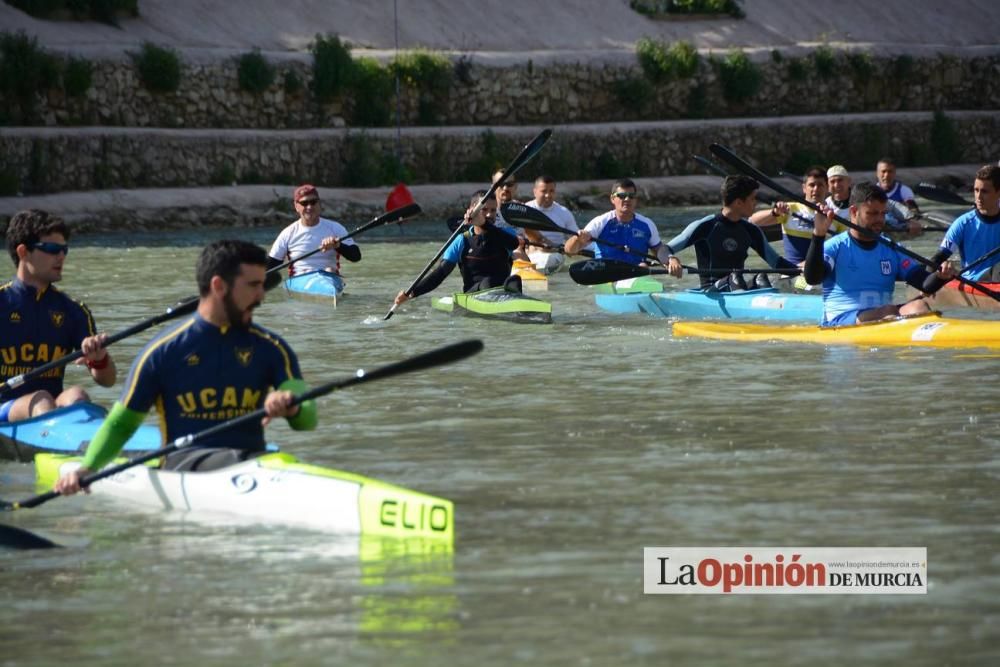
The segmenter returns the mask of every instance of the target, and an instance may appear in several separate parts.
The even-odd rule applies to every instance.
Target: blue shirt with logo
[[[637,265],[646,260],[642,257],[660,245],[661,241],[655,224],[648,218],[636,213],[631,221],[627,222],[620,221],[613,210],[591,220],[584,229],[593,239],[627,247],[631,252],[599,242],[593,244],[596,258],[616,260],[630,264]]]
[[[945,252],[945,256],[949,256],[955,252],[959,252],[965,266],[1000,246],[1000,217],[987,218],[974,209],[956,219],[949,227],[939,248]],[[974,280],[980,280],[988,277],[994,264],[1000,262],[1000,256],[996,256],[975,267],[968,273],[963,272],[964,277]]]
[[[146,345],[132,364],[120,401],[127,408],[141,413],[156,407],[165,441],[170,441],[262,408],[268,391],[291,379],[302,378],[296,356],[284,340],[275,334],[254,324],[245,329],[235,327],[219,328],[196,314],[171,329],[162,332]],[[199,441],[199,446],[237,448],[257,451],[265,448],[263,429],[258,419]]]
[[[23,374],[80,348],[83,339],[96,333],[95,323],[89,309],[83,304],[74,300],[52,285],[40,291],[16,278],[0,286],[0,377],[4,380]],[[0,401],[10,400],[43,389],[56,397],[63,391],[64,365],[1,395]]]

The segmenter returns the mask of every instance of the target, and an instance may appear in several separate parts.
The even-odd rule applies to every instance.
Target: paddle
[[[458,361],[475,354],[483,349],[483,342],[474,338],[445,346],[396,362],[367,371],[360,369],[351,377],[326,383],[295,396],[290,404],[295,405],[351,386]],[[263,408],[210,427],[197,433],[182,436],[163,448],[138,456],[126,462],[106,468],[99,472],[83,477],[80,485],[85,487],[130,468],[190,446],[207,437],[262,418],[267,414]],[[5,511],[36,507],[61,495],[53,490],[21,501],[11,502],[0,500],[0,510]],[[0,538],[3,529],[8,528],[0,525]]]
[[[913,188],[915,194],[929,200],[942,203],[966,206],[971,206],[974,204],[960,195],[949,190],[927,183],[921,182]]]
[[[403,222],[405,219],[415,217],[423,211],[418,204],[411,202],[377,217],[355,229],[338,240],[343,241],[375,227],[392,222]],[[305,253],[282,264],[271,268],[266,273],[271,274],[282,270],[299,261],[321,252],[322,248],[318,247],[313,250]]]
[[[575,262],[569,268],[569,273],[572,279],[579,284],[586,285],[595,285],[649,275],[664,275],[670,272],[665,268],[637,266],[615,260],[595,259]],[[682,265],[688,274],[718,275],[720,276],[735,272],[752,274],[757,273],[770,273],[788,275],[799,275],[800,271],[796,269],[723,269],[705,270]]]
[[[971,262],[962,268],[962,272],[965,272],[980,265],[1000,253],[1000,246],[986,253],[972,262]]]
[[[509,202],[500,206],[505,221],[514,226],[539,231],[558,232],[568,236],[578,236],[579,233],[560,227],[543,212],[538,209],[516,202]],[[627,246],[613,243],[594,238],[593,241],[602,245],[619,249],[631,255],[660,264],[659,258],[652,255],[635,252]]]
[[[539,243],[531,241],[525,241],[525,245],[540,248],[552,253],[556,253],[565,255],[567,254],[564,248],[562,248],[543,243]],[[583,249],[579,251],[576,254],[586,257],[591,258],[595,257],[595,252]]]
[[[473,216],[478,213],[487,200],[495,195],[496,190],[512,175],[522,167],[541,150],[552,134],[552,129],[544,129],[530,142],[526,145],[481,198],[472,211]],[[449,238],[442,246],[404,292],[411,294],[416,285],[420,282],[444,253],[449,246],[462,232],[463,228],[460,224],[453,232]],[[394,303],[382,320],[388,320],[393,316],[397,305]]]
[[[820,208],[817,204],[809,202],[802,197],[793,193],[779,184],[762,172],[745,161],[725,146],[713,143],[710,148],[713,154],[744,173],[755,178],[760,182],[780,194],[796,201],[818,212]],[[902,246],[883,235],[876,235],[850,221],[834,213],[833,218],[844,225],[869,236],[901,253],[906,255],[926,266],[935,272],[938,268],[928,259]],[[971,285],[987,294],[1000,302],[1000,294],[975,281],[967,279],[959,275],[955,278],[965,284]]]

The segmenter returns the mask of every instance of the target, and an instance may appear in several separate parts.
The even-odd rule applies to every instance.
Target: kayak
[[[877,346],[920,346],[954,348],[1000,348],[1000,322],[985,320],[966,320],[942,317],[938,312],[925,315],[840,327],[828,327],[793,325],[772,325],[712,322],[679,321],[673,324],[673,336],[678,337],[699,337],[726,340],[757,342],[762,341],[782,341],[816,343],[831,345],[843,344]]]
[[[248,522],[299,526],[336,534],[369,536],[439,538],[450,541],[454,539],[453,502],[355,474],[303,463],[287,453],[270,453],[229,467],[207,472],[164,471],[154,467],[138,465],[90,485],[94,494],[113,498],[128,506],[187,512],[191,518],[208,520],[222,516],[238,518]],[[80,457],[40,453],[35,459],[38,484],[50,488],[61,475],[80,466]]]
[[[548,278],[543,272],[539,270],[530,262],[523,260],[514,260],[511,275],[520,275],[522,283],[522,290],[526,292],[548,291]]]
[[[84,452],[87,445],[107,416],[107,409],[92,403],[83,402],[57,409],[27,420],[0,423],[0,458],[29,463],[40,453],[54,453],[71,454]],[[161,448],[162,434],[157,426],[143,424],[123,448],[127,454],[138,454]]]
[[[344,279],[340,275],[327,271],[315,271],[292,276],[285,280],[284,284],[288,293],[292,295],[321,300],[336,306],[338,298],[342,295],[345,285]]]
[[[613,282],[599,284],[592,287],[597,294],[632,294],[643,293],[645,294],[659,292],[663,291],[663,284],[652,276],[647,275],[625,279]]]
[[[606,311],[616,313],[644,313],[656,317],[669,317],[691,319],[714,319],[812,321],[817,322],[822,319],[822,298],[817,295],[784,294],[773,288],[731,292],[707,292],[700,289],[692,289],[675,292],[663,292],[648,294],[598,294],[594,296],[598,307]]]
[[[508,291],[503,286],[475,292],[465,293],[456,293],[450,296],[432,299],[432,306],[439,311],[510,321],[520,323],[551,323],[552,304],[520,293]]]
[[[947,283],[938,291],[928,299],[928,303],[937,308],[966,307],[992,311],[1000,311],[1000,302],[982,291],[966,284],[954,280]],[[1000,293],[1000,283],[990,282],[981,284],[987,289]],[[914,297],[917,293],[916,290],[912,290]]]

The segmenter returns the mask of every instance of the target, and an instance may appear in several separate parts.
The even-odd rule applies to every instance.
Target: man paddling
[[[64,356],[78,348],[85,355],[76,363],[86,364],[92,378],[101,386],[110,387],[116,380],[116,368],[110,355],[103,346],[108,336],[96,333],[94,320],[88,308],[57,289],[54,284],[62,279],[64,262],[68,253],[69,229],[63,220],[42,210],[32,209],[15,213],[6,231],[7,248],[16,268],[16,278],[0,286],[0,379],[6,380]],[[44,414],[54,409],[90,399],[80,386],[63,387],[64,367],[59,367],[0,396],[0,421],[14,422]]]
[[[675,254],[690,246],[694,246],[701,277],[701,287],[710,287],[715,280],[728,277],[734,269],[743,269],[748,254],[751,249],[773,268],[797,268],[796,264],[778,255],[767,241],[762,230],[746,219],[755,209],[759,183],[753,178],[743,175],[726,176],[721,187],[723,206],[721,212],[694,221],[666,245],[668,256],[667,266],[671,275],[679,279],[684,273],[683,266]],[[746,289],[741,273],[736,272],[725,287]]]
[[[813,285],[822,284],[824,311],[822,326],[841,326],[897,317],[925,314],[931,310],[926,301],[920,298],[901,304],[892,304],[896,280],[904,281],[921,290],[929,274],[921,265],[905,254],[876,239],[885,228],[888,199],[884,191],[874,183],[862,182],[852,188],[850,202],[851,221],[861,229],[852,229],[823,242],[831,223],[832,209],[824,205],[815,218],[813,235],[803,269],[806,280]],[[946,282],[954,276],[954,270],[945,262],[935,274]]]
[[[1000,247],[1000,165],[984,165],[977,172],[973,188],[975,208],[959,217],[951,224],[942,241],[939,250],[931,259],[934,263],[945,261],[956,252],[960,253],[963,264],[963,275],[970,279],[980,281],[1000,281],[1000,254],[996,254],[979,264],[970,267],[968,273],[964,269],[978,258],[986,256]],[[936,279],[927,286],[935,292]]]
[[[468,225],[468,229],[454,239],[444,252],[438,265],[409,291],[401,290],[393,302],[397,306],[411,299],[427,293],[439,286],[458,265],[463,278],[463,292],[472,292],[502,286],[517,292],[521,292],[521,281],[519,276],[510,274],[513,261],[512,254],[520,244],[512,226],[506,225],[502,228],[493,222],[496,201],[486,202],[483,207],[474,213],[475,206],[488,192],[482,189],[472,196],[463,224]],[[484,211],[488,205],[492,210],[489,218]]]
[[[289,276],[298,275],[315,271],[327,271],[340,275],[340,256],[353,263],[361,260],[361,251],[351,238],[341,243],[340,238],[348,235],[347,229],[339,222],[321,217],[321,201],[317,188],[305,183],[294,190],[293,197],[294,208],[300,217],[296,222],[284,228],[275,240],[269,252],[268,269],[275,267],[320,248],[321,252],[293,264],[289,269]]]
[[[596,259],[611,259],[634,265],[646,264],[643,257],[651,252],[665,265],[668,256],[663,247],[657,228],[651,219],[637,212],[639,197],[635,183],[630,179],[624,178],[614,182],[609,197],[614,209],[592,219],[579,234],[570,237],[565,241],[564,249],[567,254],[577,254],[594,241],[599,241],[593,246]],[[603,241],[619,247],[598,242]]]
[[[54,488],[63,495],[78,492],[80,478],[112,461],[143,420],[148,410],[155,404],[166,442],[201,430],[262,408],[267,412],[266,422],[275,417],[285,417],[294,430],[309,430],[316,426],[316,407],[312,401],[289,407],[294,394],[306,390],[295,354],[282,338],[252,322],[252,312],[263,300],[267,254],[257,246],[240,240],[214,242],[203,250],[196,265],[200,298],[195,314],[152,339],[134,361],[121,396],[87,448],[81,469],[62,476]],[[255,421],[204,439],[198,448],[184,449],[166,457],[163,468],[172,470],[205,471],[224,467],[264,453],[263,423]]]
[[[533,199],[525,204],[542,212],[558,227],[574,233],[579,232],[579,228],[573,215],[566,207],[555,201],[556,189],[555,179],[547,175],[540,175],[535,180],[533,188]],[[557,271],[564,261],[565,255],[561,251],[567,236],[559,232],[546,231],[548,232],[525,229],[524,232],[528,239],[536,244],[527,248],[527,257],[540,270],[546,273]]]

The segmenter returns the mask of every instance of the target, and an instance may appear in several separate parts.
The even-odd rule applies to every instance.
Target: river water
[[[380,321],[397,291],[409,283],[435,251],[441,240],[390,242],[393,231],[366,239],[362,263],[345,267],[349,295],[336,310],[273,293],[255,319],[285,336],[298,353],[306,378],[317,384],[467,337],[483,339],[485,352],[459,364],[352,388],[320,400],[321,426],[302,434],[276,423],[269,438],[308,462],[341,468],[451,499],[456,505],[457,537],[453,552],[432,544],[338,539],[299,529],[200,523],[180,516],[134,512],[97,498],[60,499],[2,520],[50,536],[70,548],[38,552],[0,551],[0,665],[263,664],[537,665],[712,664],[773,665],[1000,665],[1000,534],[997,530],[1000,441],[995,378],[999,359],[979,351],[840,348],[785,344],[736,344],[672,338],[668,321],[599,313],[591,292],[558,273],[552,280],[553,325],[519,325],[447,316],[431,309],[428,296],[407,304],[387,323]],[[915,596],[646,596],[642,591],[643,546],[912,546],[928,548],[928,594]],[[180,235],[76,238],[62,287],[91,306],[103,330],[118,331],[193,293],[193,264],[201,243],[232,234],[267,244],[276,230],[204,230]],[[34,493],[31,465],[6,463],[0,465],[1,496],[10,499]],[[114,346],[122,367],[149,337],[145,333]],[[697,212],[663,212],[665,235]],[[920,239],[911,246],[929,254],[937,239]],[[105,404],[114,400],[118,389],[92,391]]]

